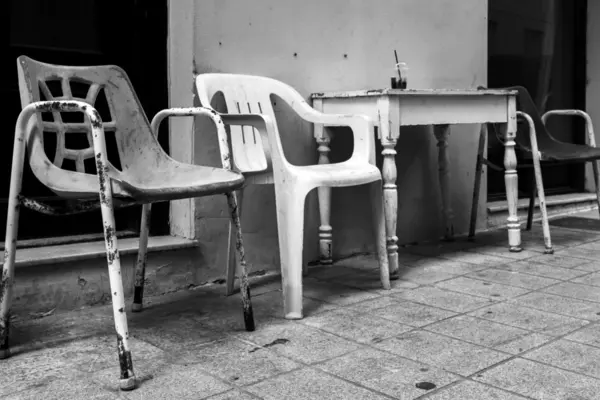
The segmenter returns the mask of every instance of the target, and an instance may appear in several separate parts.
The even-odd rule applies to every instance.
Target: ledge
[[[572,193],[570,194],[546,196],[546,202],[548,207],[567,205],[573,205],[583,203],[592,202],[596,200],[596,193]],[[487,205],[488,214],[501,213],[509,211],[508,210],[507,200],[501,201],[489,202]],[[529,199],[519,199],[517,207],[520,210],[527,210],[529,206]],[[536,208],[540,205],[536,198]]]
[[[105,242],[103,240],[81,243],[77,243],[17,249],[17,256],[16,267],[22,267],[69,262],[97,258],[106,256]],[[149,238],[148,247],[148,252],[155,252],[197,247],[197,241],[171,236],[156,236]],[[120,255],[137,254],[139,238],[123,238],[118,240]]]

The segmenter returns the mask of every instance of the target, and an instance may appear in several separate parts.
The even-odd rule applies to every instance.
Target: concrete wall
[[[409,88],[472,88],[486,83],[487,61],[487,0],[380,0],[376,2],[365,0],[254,0],[250,2],[239,0],[196,0],[194,4],[194,73],[221,72],[263,75],[284,81],[307,97],[313,92],[387,87],[393,71],[393,49],[409,67]],[[399,206],[398,229],[399,243],[406,243],[441,237],[443,230],[437,172],[437,148],[430,127],[403,130],[397,149]],[[272,187],[251,187],[246,194],[243,223],[250,261],[255,267],[278,266],[278,253],[274,193]],[[334,256],[373,250],[367,189],[363,187],[333,190]],[[453,129],[450,143],[453,205],[458,232],[467,231],[476,154],[478,126],[458,126]],[[197,235],[202,242],[212,244],[214,263],[224,263],[227,220],[226,204],[222,199],[202,199],[196,205]],[[288,155],[298,164],[316,162],[317,156],[310,125],[299,122],[280,109],[279,127]],[[210,126],[197,122],[193,157],[197,163],[218,165],[216,136]],[[317,260],[318,203],[314,192],[307,202],[307,224],[305,261]],[[332,160],[340,160],[349,155],[352,146],[343,130],[332,142]],[[484,177],[480,213],[483,218],[486,188]],[[480,227],[486,220],[480,217]]]

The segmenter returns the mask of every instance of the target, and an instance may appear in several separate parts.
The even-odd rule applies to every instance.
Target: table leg
[[[397,222],[398,202],[397,187],[396,182],[397,176],[396,159],[395,161],[396,152],[395,147],[398,139],[382,136],[381,140],[383,148],[382,152],[383,160],[382,174],[383,180],[384,210],[386,223],[387,245],[388,258],[389,262],[390,279],[397,279],[399,275],[398,246],[398,237],[396,236]]]
[[[508,208],[508,216],[507,221],[509,248],[510,252],[519,252],[522,250],[521,245],[521,235],[519,218],[517,213],[518,191],[517,159],[515,151],[515,129],[510,129],[514,124],[509,123],[506,127],[504,144],[505,148],[504,158],[505,176],[505,184]]]
[[[453,222],[454,216],[451,201],[451,182],[449,165],[448,144],[448,140],[450,133],[450,125],[434,125],[434,134],[437,140],[438,152],[438,173],[442,202],[442,212],[444,221],[445,229],[444,239],[448,241],[454,241],[454,229]]]
[[[318,187],[318,194],[320,217],[319,237],[320,259],[320,264],[332,264],[332,226],[330,225],[331,203],[331,187]],[[326,134],[325,134],[317,138],[319,157],[318,164],[329,164],[330,162],[328,153],[330,152],[330,137]]]

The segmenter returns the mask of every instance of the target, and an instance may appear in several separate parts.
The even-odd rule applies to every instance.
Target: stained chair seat
[[[184,164],[179,164],[174,167],[172,166],[165,170],[155,170],[138,180],[125,180],[117,181],[115,187],[115,196],[125,195],[137,201],[163,201],[205,196],[230,192],[240,188],[244,182],[244,176],[238,172],[217,168]]]
[[[538,143],[538,148],[540,152],[542,161],[588,161],[600,159],[600,148],[592,147],[587,145],[568,143],[556,141],[550,141],[548,142]]]
[[[243,185],[244,179],[243,175],[234,171],[218,168],[173,162],[166,168],[150,170],[144,175],[134,176],[130,173],[122,173],[116,170],[109,171],[112,186],[113,196],[120,199],[141,203],[145,203],[183,199],[230,192],[239,188]],[[99,186],[97,175],[76,173],[60,169],[60,175],[55,175],[48,187],[61,197],[77,199],[88,199],[98,198]],[[68,179],[67,174],[71,175],[74,179]]]

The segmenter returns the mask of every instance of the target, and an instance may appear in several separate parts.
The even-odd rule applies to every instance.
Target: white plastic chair
[[[246,329],[250,331],[254,330],[254,321],[246,272],[244,251],[234,190],[242,186],[244,178],[241,174],[231,170],[227,136],[221,119],[210,110],[200,108],[188,109],[172,109],[159,112],[152,124],[155,128],[166,115],[206,115],[217,125],[223,169],[179,163],[166,154],[155,137],[128,78],[123,70],[115,66],[73,67],[45,64],[23,56],[17,60],[22,109],[17,121],[15,133],[4,258],[0,288],[0,360],[9,356],[8,336],[16,254],[19,212],[20,206],[26,206],[40,212],[55,215],[75,214],[99,208],[102,214],[120,371],[120,386],[122,390],[134,390],[136,383],[129,343],[129,337],[113,206],[137,204],[145,204],[139,252],[143,264],[138,263],[138,277],[144,273],[150,208],[150,203],[218,194],[227,194],[232,219],[238,228],[236,245],[241,265],[243,315]],[[56,208],[21,196],[21,189],[26,145],[32,171],[39,181],[61,197],[70,199],[76,204],[71,207]],[[121,169],[108,162],[104,131],[114,131]],[[65,146],[65,134],[87,136],[89,148],[75,149]],[[58,137],[53,162],[48,158],[44,145],[44,132],[53,133]],[[103,90],[110,112],[110,118],[103,121],[94,105]],[[62,95],[54,95],[47,86],[51,80],[60,83]],[[78,112],[82,122],[66,122],[64,112]],[[74,96],[73,84],[84,85],[87,89],[83,97]],[[63,165],[64,158],[76,162],[76,171],[66,170]],[[85,160],[92,160],[96,171],[86,170]],[[43,120],[41,113],[52,113],[52,121]]]
[[[201,74],[196,77],[197,92],[202,106],[210,108],[214,95],[223,93],[228,114],[219,114],[226,125],[230,125],[230,138],[234,168],[245,176],[245,184],[275,184],[279,244],[283,284],[284,314],[287,319],[302,319],[302,294],[304,207],[305,198],[311,190],[322,186],[337,187],[370,184],[376,242],[382,284],[385,289],[390,289],[383,205],[381,174],[375,163],[374,140],[374,126],[369,118],[358,115],[341,115],[323,114],[310,107],[298,92],[291,87],[279,81],[264,77],[234,74]],[[301,166],[291,165],[285,157],[272,105],[272,96],[276,96],[287,103],[301,118],[309,122],[334,126],[349,126],[354,134],[354,150],[350,159],[341,163]],[[227,293],[232,293],[234,284],[235,266],[232,243],[230,239],[227,271]],[[243,188],[238,190],[239,206],[242,207]]]

